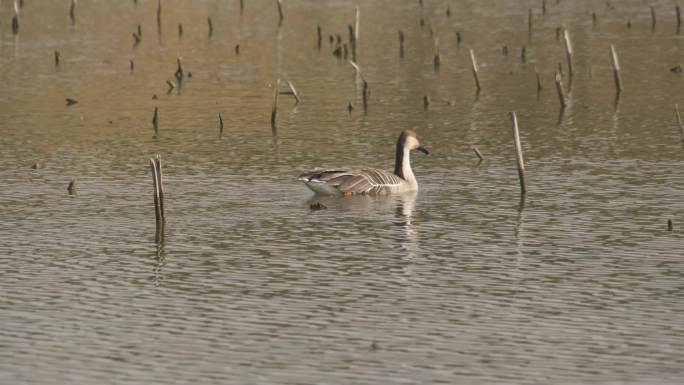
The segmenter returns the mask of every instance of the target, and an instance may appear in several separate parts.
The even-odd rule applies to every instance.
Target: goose
[[[410,165],[410,150],[418,150],[429,156],[428,148],[420,143],[415,132],[411,130],[403,130],[399,136],[396,145],[396,155],[394,173],[380,169],[372,168],[365,168],[354,170],[318,170],[302,174],[299,179],[316,194],[325,195],[340,195],[344,196],[361,195],[376,195],[414,191],[418,191],[418,184]]]

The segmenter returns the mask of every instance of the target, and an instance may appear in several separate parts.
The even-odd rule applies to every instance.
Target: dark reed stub
[[[321,203],[319,202],[317,202],[310,205],[310,210],[315,211],[327,209],[327,207]]]

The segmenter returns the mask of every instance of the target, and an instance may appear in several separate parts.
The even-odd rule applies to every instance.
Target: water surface
[[[60,384],[278,383],[665,384],[681,382],[684,364],[683,284],[684,153],[673,113],[673,103],[684,104],[682,77],[668,70],[680,63],[684,41],[676,29],[674,8],[669,1],[655,1],[658,22],[652,30],[649,7],[642,2],[548,1],[546,16],[537,1],[425,1],[422,10],[417,1],[284,1],[285,20],[279,29],[275,1],[246,1],[243,15],[238,2],[163,0],[161,33],[157,31],[155,1],[84,1],[77,4],[75,25],[71,25],[65,3],[25,1],[17,37],[10,31],[11,3],[2,2],[0,17],[0,382]],[[395,137],[405,128],[414,128],[433,153],[411,157],[421,191],[396,197],[315,198],[295,177],[316,167],[374,166],[392,169]],[[367,113],[362,110],[361,81],[347,61],[334,58],[328,35],[340,34],[345,43],[357,4],[361,12],[357,60],[372,90]],[[158,152],[163,159],[167,219],[162,242],[156,242],[149,158]],[[531,190],[521,203],[508,110],[517,111]],[[270,127],[272,87],[277,78],[295,83],[303,102],[281,94],[277,131]],[[567,26],[575,46],[575,73],[569,83],[562,42],[555,37],[559,25]],[[615,43],[623,69],[624,91],[616,102],[608,45]],[[571,104],[561,113],[552,79],[560,61]],[[180,55],[188,72],[180,90],[166,92]],[[467,49],[476,50],[483,90],[476,95]],[[434,36],[439,37],[441,69],[433,70]],[[399,60],[398,29],[406,33],[405,57]],[[159,108],[159,131],[155,135],[151,122],[154,107]],[[320,52],[316,45],[316,25],[320,23],[324,38]],[[143,41],[134,47],[132,35],[140,23]],[[543,78],[543,89],[536,93],[535,67]],[[477,146],[486,158],[479,164],[470,147]],[[527,11],[533,7],[533,33],[528,32]],[[314,202],[323,202],[327,210],[309,210]],[[59,68],[54,67],[54,50],[62,54]],[[212,17],[213,35],[209,38],[206,17]],[[218,113],[226,124],[219,137]],[[76,196],[65,189],[75,179]],[[527,56],[524,64],[519,53],[524,44]],[[79,102],[66,108],[65,97]],[[423,110],[424,95],[432,102]]]

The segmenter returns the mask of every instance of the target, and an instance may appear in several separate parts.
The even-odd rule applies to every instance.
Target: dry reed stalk
[[[565,108],[567,104],[567,100],[566,98],[561,75],[558,71],[555,75],[555,80],[556,88],[560,103],[561,109]]]
[[[472,149],[476,155],[479,159],[479,162],[482,162],[484,159],[484,157],[480,151],[477,147],[472,147]]]
[[[300,99],[299,95],[291,81],[287,81],[287,84],[291,93],[294,97],[296,101],[296,104],[300,103],[301,100]]]
[[[680,132],[680,140],[682,144],[683,148],[684,148],[684,125],[681,118],[678,106],[678,104],[675,104],[675,113],[678,125]]]
[[[570,77],[572,77],[573,73],[573,49],[570,38],[569,33],[567,29],[565,29],[563,33],[564,39],[564,43],[568,68],[568,72]]]
[[[75,14],[76,0],[71,0],[70,3],[69,14],[72,26],[74,23],[75,25]]]
[[[319,51],[321,49],[322,41],[322,33],[320,24],[317,24],[317,47]]]
[[[475,80],[476,87],[478,92],[482,89],[481,88],[479,77],[479,70],[475,56],[473,49],[470,49],[470,55],[472,68],[472,72]]]
[[[284,18],[281,0],[277,0],[277,6],[279,17],[278,26],[281,26]]]
[[[161,17],[162,7],[161,0],[158,0],[158,3],[156,13],[156,18],[158,30],[158,33],[161,33]]]
[[[524,162],[523,153],[520,141],[519,131],[517,117],[515,112],[510,112],[509,115],[513,132],[514,140],[515,144],[516,158],[521,191],[522,194],[524,194],[528,191],[526,174]]]
[[[403,58],[404,56],[404,39],[405,41],[404,33],[402,30],[398,30],[399,46],[399,54],[400,58]]]
[[[158,109],[159,108],[155,107],[152,121],[153,127],[155,131],[155,135],[158,131]]]
[[[274,86],[274,94],[272,106],[271,119],[271,126],[274,131],[277,129],[277,119],[278,99],[280,83],[280,79],[278,78],[275,85]]]
[[[543,88],[542,81],[539,73],[536,67],[535,68],[535,73],[537,85],[537,93],[541,92],[541,91]]]
[[[161,202],[160,196],[159,179],[156,158],[152,157],[154,158],[150,158],[150,164],[152,173],[153,183],[153,195],[155,210],[155,215],[156,223],[162,222],[163,218],[160,201]]]
[[[623,89],[621,81],[620,71],[620,67],[618,57],[614,45],[610,45],[611,60],[613,71],[615,84],[616,88],[616,92],[619,94]]]

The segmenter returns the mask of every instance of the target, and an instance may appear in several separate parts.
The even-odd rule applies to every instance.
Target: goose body
[[[365,168],[346,170],[342,169],[326,170],[318,170],[300,175],[300,179],[313,191],[317,194],[326,195],[341,195],[345,196],[370,194],[376,195],[414,191],[418,190],[418,184],[410,165],[410,151],[419,150],[428,155],[428,149],[419,142],[414,131],[405,129],[400,135],[397,141],[395,167],[394,172],[373,168]]]

